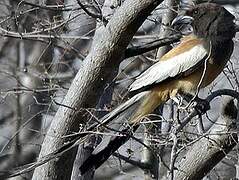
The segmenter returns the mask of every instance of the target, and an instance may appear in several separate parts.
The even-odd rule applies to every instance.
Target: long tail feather
[[[88,157],[84,163],[81,166],[79,170],[82,175],[84,174],[91,169],[96,169],[102,165],[108,158],[124,144],[128,141],[133,133],[134,132],[136,131],[139,125],[135,125],[137,126],[134,126],[133,130],[127,128],[122,131],[122,135],[124,136],[115,136],[110,140],[106,146],[99,151],[92,153],[92,155]]]
[[[85,174],[88,170],[92,169],[96,169],[101,165],[118,149],[125,143],[128,141],[132,134],[139,127],[136,124],[121,130],[119,134],[115,136],[105,136],[103,137],[101,142],[96,148],[93,152],[92,155],[87,158],[85,162],[81,165],[80,170],[81,174]],[[110,125],[110,129],[111,128],[119,130],[121,126],[122,128],[122,123],[131,119],[133,115],[137,112],[139,107],[142,103],[144,100],[150,93],[149,91],[145,91],[138,94],[137,94],[121,105],[100,119],[100,124],[96,125],[95,124],[88,128],[88,130],[92,130],[98,126],[105,126],[109,124],[113,119],[115,123]]]

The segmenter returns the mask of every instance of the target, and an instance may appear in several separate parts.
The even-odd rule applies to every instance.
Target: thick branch
[[[63,145],[64,141],[63,136],[72,132],[77,132],[81,123],[85,122],[84,112],[80,111],[76,111],[73,109],[82,109],[92,107],[94,108],[99,98],[102,93],[107,82],[111,81],[113,77],[111,77],[112,72],[117,70],[118,66],[126,48],[136,31],[150,13],[161,1],[155,0],[126,0],[110,20],[106,27],[101,27],[96,31],[91,50],[89,54],[84,61],[83,66],[77,74],[62,104],[67,105],[64,107],[59,107],[46,136],[44,140],[39,158],[40,158],[54,151]],[[35,180],[40,177],[45,180],[50,179],[52,180],[57,179],[69,179],[71,172],[74,155],[74,152],[68,152],[55,161],[52,161],[36,169],[32,178]],[[73,108],[67,108],[67,106],[71,107]]]
[[[207,133],[205,136],[195,143],[190,148],[190,149],[186,154],[181,160],[176,167],[175,176],[174,178],[178,180],[184,179],[185,180],[194,180],[201,179],[219,162],[225,157],[227,153],[231,151],[233,147],[237,144],[237,135],[232,131],[236,129],[235,122],[237,115],[237,110],[232,99],[226,103],[224,102],[221,115],[217,121]]]

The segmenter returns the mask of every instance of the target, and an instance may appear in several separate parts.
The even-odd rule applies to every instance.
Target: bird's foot
[[[206,113],[210,108],[210,105],[208,101],[204,99],[202,99],[198,97],[196,97],[194,101],[193,106],[195,108],[199,115],[200,113],[201,115]]]
[[[181,102],[179,105],[179,109],[188,110],[193,109],[191,108],[195,108],[199,115],[200,114],[204,114],[210,109],[210,105],[208,101],[204,99],[202,99],[195,95],[189,94],[183,94],[183,99],[187,102],[189,103],[186,105],[182,105],[183,100],[181,98],[180,102]]]

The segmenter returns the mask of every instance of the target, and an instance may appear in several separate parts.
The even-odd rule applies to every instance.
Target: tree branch
[[[236,5],[239,4],[239,1],[237,0],[212,0],[209,2],[211,2],[223,5],[228,4],[232,5]],[[207,2],[209,1],[207,0],[197,0],[198,3]]]
[[[85,115],[84,108],[90,108],[95,107],[102,93],[107,82],[111,82],[113,78],[111,75],[113,71],[117,71],[120,62],[126,48],[137,30],[143,22],[157,5],[161,3],[161,0],[126,0],[109,21],[106,27],[101,27],[97,29],[92,43],[92,47],[88,55],[84,61],[82,67],[74,79],[62,104],[74,108],[70,109],[66,107],[59,107],[59,108],[53,120],[42,145],[42,148],[38,159],[40,159],[50,153],[55,151],[61,147],[67,139],[61,137],[74,132],[78,132],[80,125],[85,123],[87,121]],[[33,180],[35,180],[39,177],[46,180],[51,179],[51,180],[58,179],[69,179],[74,158],[75,152],[68,152],[59,158],[44,165],[36,169],[33,176]],[[74,111],[73,109],[82,109],[82,111]]]
[[[103,22],[105,25],[109,22],[101,15],[103,14],[98,13],[94,13],[89,11],[80,1],[81,0],[77,0],[77,1],[79,5],[84,11],[86,14],[94,18],[97,18],[103,21]]]
[[[125,54],[125,58],[133,57],[134,56],[140,55],[147,52],[163,46],[169,45],[173,43],[178,42],[182,36],[181,34],[175,34],[167,37],[156,40],[148,43],[144,45],[131,47],[126,49]]]
[[[130,159],[129,158],[118,153],[113,153],[113,157],[114,156],[125,161],[126,162],[134,166],[138,167],[142,169],[148,169],[150,168],[150,164],[148,164],[141,162],[138,160],[139,161]]]
[[[201,179],[219,162],[225,157],[227,153],[231,151],[233,147],[237,144],[237,134],[233,132],[236,128],[235,123],[237,115],[237,109],[235,106],[232,98],[230,98],[230,101],[224,101],[222,109],[221,115],[217,121],[207,133],[207,134],[198,141],[192,145],[184,157],[180,160],[176,166],[175,174],[174,178],[178,180],[197,180]]]

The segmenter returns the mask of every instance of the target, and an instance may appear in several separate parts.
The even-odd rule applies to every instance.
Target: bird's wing
[[[162,58],[162,62],[161,60],[152,66],[139,76],[136,79],[129,87],[129,91],[136,91],[152,85],[157,84],[163,81],[176,76],[181,75],[184,73],[192,71],[194,68],[196,69],[198,65],[202,63],[206,59],[208,55],[208,51],[205,47],[202,42],[194,40],[188,40],[190,41],[181,43],[170,51],[163,57]]]

